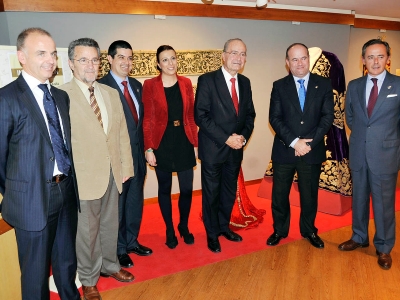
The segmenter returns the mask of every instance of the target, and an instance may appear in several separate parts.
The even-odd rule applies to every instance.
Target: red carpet
[[[128,270],[135,275],[135,281],[130,284],[163,276],[213,263],[268,248],[265,241],[272,232],[271,201],[257,196],[259,184],[247,186],[247,194],[256,207],[266,209],[267,213],[264,217],[264,222],[256,228],[236,231],[243,236],[243,242],[239,243],[230,242],[223,237],[219,238],[223,252],[216,254],[207,249],[205,231],[200,217],[201,207],[201,196],[194,197],[189,224],[190,231],[195,235],[195,245],[186,245],[180,237],[178,237],[179,245],[171,251],[165,244],[165,228],[158,204],[151,204],[145,205],[141,233],[139,237],[140,243],[153,249],[153,255],[146,257],[142,257],[132,254],[130,256],[134,262],[134,267]],[[346,226],[351,224],[351,210],[340,217],[322,213],[317,213],[316,225],[320,233]],[[289,236],[281,241],[281,244],[288,243],[301,238],[299,231],[299,223],[300,207],[291,206],[291,225]],[[98,285],[99,292],[128,285],[109,278],[100,278]],[[173,201],[174,215],[174,223],[176,227],[179,221],[177,201]],[[400,189],[396,196],[396,211],[400,209]],[[58,294],[52,293],[51,300],[59,299]],[[343,240],[350,238],[350,236],[344,236]]]

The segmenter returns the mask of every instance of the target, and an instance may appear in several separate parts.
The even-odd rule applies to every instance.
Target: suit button
[[[50,160],[53,161],[54,161],[54,157],[50,157]]]
[[[303,125],[304,123],[304,121],[302,121],[299,123]]]

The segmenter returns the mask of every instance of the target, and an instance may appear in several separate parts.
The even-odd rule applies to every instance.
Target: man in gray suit
[[[350,141],[350,154],[349,158],[353,181],[353,223],[352,227],[353,233],[351,239],[339,245],[339,250],[348,251],[369,246],[368,229],[370,198],[371,194],[375,221],[376,232],[373,240],[378,258],[378,264],[384,269],[390,269],[392,262],[390,254],[395,242],[395,190],[399,167],[400,143],[400,129],[399,125],[400,109],[400,78],[387,72],[385,68],[390,59],[390,48],[387,42],[377,39],[373,39],[364,44],[362,51],[362,60],[368,71],[368,75],[354,80],[349,83],[346,99],[345,111],[347,124],[351,130]]]

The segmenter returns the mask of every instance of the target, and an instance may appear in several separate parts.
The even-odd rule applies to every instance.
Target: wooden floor
[[[369,248],[358,249],[351,252],[342,252],[337,249],[338,244],[351,237],[351,226],[324,233],[320,235],[325,242],[325,249],[317,249],[313,247],[305,239],[275,247],[269,247],[264,250],[225,261],[151,280],[108,291],[101,293],[104,300],[143,299],[150,300],[177,299],[204,300],[275,299],[279,300],[286,299],[290,300],[295,299],[358,299],[375,299],[379,300],[400,299],[400,243],[392,250],[393,265],[390,270],[384,270],[379,267],[372,240],[374,232],[374,224],[372,220],[369,230],[371,244]],[[400,212],[397,212],[397,238],[400,234]]]

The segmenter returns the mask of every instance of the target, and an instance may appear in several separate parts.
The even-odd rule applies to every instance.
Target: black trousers
[[[313,233],[317,233],[317,229],[315,226],[315,220],[317,212],[319,178],[321,170],[321,164],[308,164],[301,158],[294,164],[280,164],[273,161],[273,177],[272,200],[272,205],[273,227],[275,232],[284,237],[288,235],[290,224],[290,210],[289,195],[293,180],[296,170],[298,175],[298,184],[300,195],[300,205],[301,209],[300,220],[300,232],[302,236],[307,236]]]
[[[222,163],[210,163],[202,161],[201,173],[202,185],[202,206],[203,220],[207,235],[209,238],[216,239],[220,233],[228,230],[229,226],[230,218],[236,197],[237,183],[239,173],[241,164],[241,161],[234,161],[228,160]]]
[[[51,191],[51,196],[49,202],[49,211],[47,225],[42,231],[27,231],[15,228],[21,274],[22,300],[44,300],[50,298],[49,285],[50,265],[51,265],[55,283],[57,287],[60,298],[64,300],[75,299],[81,299],[75,283],[77,267],[77,262],[75,248],[75,243],[77,228],[77,203],[72,179],[68,177],[58,184],[52,182]]]
[[[171,189],[172,187],[172,172],[168,172],[160,170],[156,167],[155,169],[158,182],[158,201],[160,208],[167,230],[172,230],[174,229],[172,217]],[[179,224],[183,227],[187,227],[192,202],[193,182],[194,173],[192,168],[184,171],[177,172],[178,180],[179,182],[180,194],[178,202],[178,206],[180,215],[180,220]]]
[[[139,166],[135,176],[123,183],[123,190],[119,198],[118,206],[119,214],[119,225],[117,249],[117,253],[118,255],[126,253],[129,250],[139,245],[137,238],[138,239],[143,213],[144,195],[143,188],[145,175],[143,169]]]

